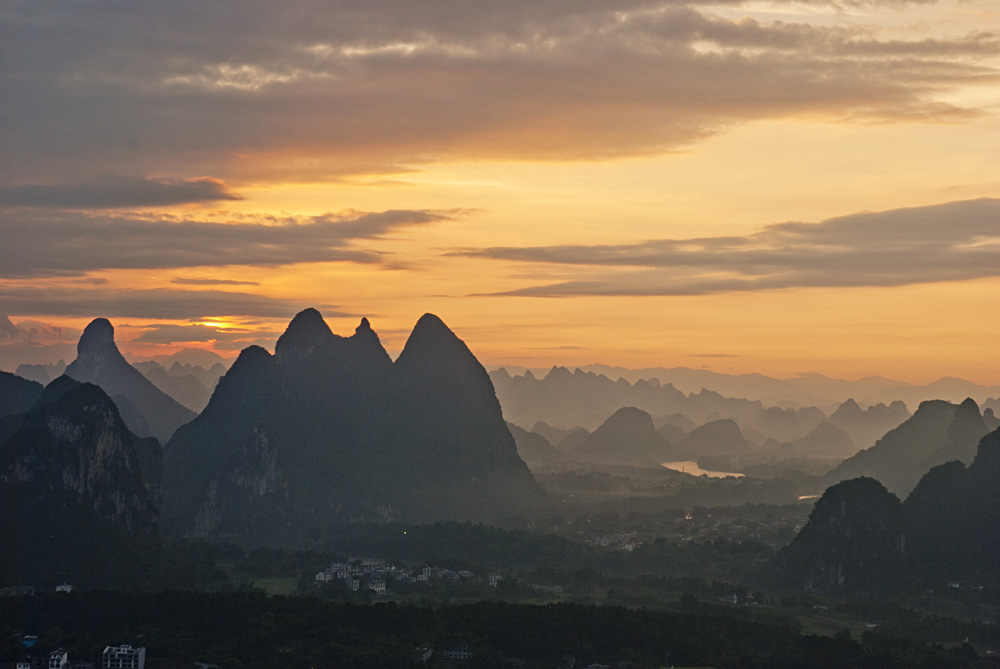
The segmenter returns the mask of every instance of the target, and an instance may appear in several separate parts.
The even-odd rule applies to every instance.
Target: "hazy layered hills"
[[[960,406],[941,400],[923,402],[910,418],[887,433],[872,446],[847,459],[824,478],[829,483],[862,476],[868,476],[878,479],[892,492],[902,495],[907,495],[930,468],[951,460],[959,460],[965,463],[971,463],[979,441],[989,430],[975,402],[968,398]]]
[[[909,406],[917,406],[920,402],[932,399],[943,399],[957,403],[969,396],[981,404],[988,398],[1000,398],[1000,386],[985,386],[955,377],[944,377],[928,384],[916,385],[882,377],[873,376],[851,381],[829,377],[821,374],[801,374],[784,380],[759,374],[747,374],[733,375],[684,367],[666,368],[660,367],[633,369],[596,364],[579,367],[584,372],[594,372],[614,379],[621,378],[633,383],[641,379],[655,380],[664,385],[669,384],[686,393],[695,393],[706,387],[727,396],[743,397],[773,405],[788,403],[800,406],[825,406],[839,404],[850,398],[861,400],[866,404],[885,403],[901,400]]]
[[[104,550],[118,551],[128,543],[128,536],[149,536],[155,534],[157,523],[157,486],[162,473],[162,452],[155,438],[139,438],[127,428],[111,398],[99,387],[63,376],[48,385],[29,410],[20,416],[16,430],[0,443],[0,524],[5,539],[0,554],[5,584],[11,584],[11,579],[51,577],[60,573],[104,573],[122,556],[105,554]]]
[[[427,314],[418,321],[398,359],[393,363],[365,318],[351,337],[334,335],[314,308],[296,315],[277,343],[274,356],[259,347],[246,348],[219,383],[203,414],[177,431],[166,447],[164,524],[173,531],[206,536],[236,536],[269,543],[317,540],[330,524],[353,519],[401,519],[482,518],[510,512],[538,500],[542,493],[517,451],[486,372],[466,346],[437,317]]]
[[[726,397],[708,389],[688,396],[670,385],[662,386],[642,380],[631,383],[623,379],[614,382],[606,376],[580,370],[572,372],[562,367],[554,367],[542,378],[536,378],[530,371],[520,376],[511,376],[502,368],[489,374],[507,419],[521,426],[532,425],[540,421],[563,427],[582,427],[591,432],[620,408],[629,406],[638,408],[654,416],[681,413],[698,423],[720,417],[751,418],[764,409],[760,402]]]
[[[937,465],[924,474],[903,503],[877,480],[863,476],[832,485],[817,502],[806,526],[774,559],[775,577],[811,590],[888,590],[905,578],[917,578],[940,587],[950,580],[996,585],[1000,553],[1000,429],[979,439],[974,458],[968,467],[956,459]],[[927,406],[925,402],[911,420],[928,421],[929,411],[944,411],[945,406]],[[968,424],[958,416],[957,427]]]
[[[877,439],[909,417],[905,404],[896,400],[888,405],[876,404],[863,409],[853,398],[832,409],[830,417],[818,407],[766,407],[759,401],[724,396],[716,391],[704,389],[688,395],[670,385],[661,386],[655,381],[638,380],[633,383],[621,378],[613,382],[609,377],[578,369],[572,373],[562,367],[553,367],[543,378],[537,378],[529,371],[519,376],[511,376],[502,368],[490,374],[507,419],[521,426],[544,425],[541,431],[581,428],[591,431],[619,409],[629,406],[640,409],[652,415],[657,426],[674,425],[688,433],[700,425],[720,419],[731,419],[737,422],[746,440],[758,446],[794,443],[809,437],[801,446],[808,448],[832,436],[833,432],[828,430],[812,435],[819,425],[827,421],[849,436],[853,446],[845,445],[839,433],[834,441],[821,446],[825,457],[846,457],[859,449],[872,445]],[[681,437],[675,432],[663,436],[676,445]],[[562,451],[558,443],[561,438],[551,434],[546,439]]]
[[[141,436],[154,436],[164,443],[178,427],[194,418],[195,412],[182,406],[178,402],[155,386],[125,360],[114,343],[114,328],[105,318],[94,319],[85,329],[77,345],[77,357],[66,369],[65,374],[79,381],[98,385],[113,398],[125,422],[132,431]]]
[[[651,415],[635,407],[623,407],[610,416],[573,451],[575,458],[601,462],[638,465],[656,466],[663,462],[676,459],[676,451],[670,443],[656,431]]]
[[[226,372],[227,368],[221,363],[217,362],[208,369],[197,365],[183,364],[175,361],[169,367],[165,367],[156,360],[132,363],[134,367],[159,389],[174,399],[183,406],[197,413],[202,411],[207,404],[219,380]]]

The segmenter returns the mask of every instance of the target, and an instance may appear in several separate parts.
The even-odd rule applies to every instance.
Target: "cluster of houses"
[[[442,581],[451,582],[474,579],[476,574],[467,570],[452,570],[426,566],[419,570],[398,566],[385,562],[354,561],[349,563],[333,563],[315,575],[314,580],[317,586],[339,580],[348,590],[359,591],[363,586],[378,595],[391,594],[387,588],[387,582],[405,584],[430,583],[434,581]],[[489,574],[489,584],[495,588],[502,578],[501,574]]]
[[[629,532],[627,533],[616,533],[600,535],[585,539],[585,543],[606,548],[627,552],[631,552],[642,543],[638,538],[637,532]]]
[[[135,648],[129,645],[109,646],[104,649],[101,662],[100,669],[145,669],[145,659],[146,651],[145,647]],[[68,652],[62,649],[58,649],[49,653],[47,657],[41,659],[31,656],[24,657],[16,662],[15,669],[95,669],[94,662],[71,661]]]

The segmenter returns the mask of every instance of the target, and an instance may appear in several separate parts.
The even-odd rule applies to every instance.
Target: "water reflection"
[[[661,465],[666,468],[697,476],[705,475],[712,478],[735,477],[744,477],[745,475],[740,473],[705,470],[699,467],[696,461],[677,461],[673,462],[665,462]]]

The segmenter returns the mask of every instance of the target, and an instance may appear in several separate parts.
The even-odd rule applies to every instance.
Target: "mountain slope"
[[[128,363],[119,351],[114,341],[114,328],[107,319],[100,318],[92,321],[85,329],[78,343],[76,359],[67,368],[65,374],[79,381],[98,385],[113,399],[118,406],[126,423],[132,431],[141,436],[154,436],[162,442],[166,442],[178,427],[194,418],[195,414],[158,389],[137,370]]]
[[[129,432],[113,402],[101,388],[63,376],[50,383],[32,408],[22,416],[19,429],[0,446],[0,530],[5,538],[0,551],[0,573],[6,585],[54,578],[56,574],[75,575],[114,583],[116,566],[120,561],[138,559],[135,543],[155,535],[158,515],[155,501],[162,454],[155,439],[142,439]]]
[[[907,495],[921,478],[931,467],[953,459],[967,458],[986,431],[985,425],[974,402],[967,400],[961,407],[941,400],[923,402],[912,417],[885,435],[872,447],[861,451],[844,461],[823,478],[830,483],[860,476],[870,476],[879,480],[890,490],[901,495]]]

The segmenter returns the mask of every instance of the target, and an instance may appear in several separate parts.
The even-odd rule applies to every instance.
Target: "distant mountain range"
[[[864,405],[902,401],[911,409],[926,400],[941,399],[957,403],[970,396],[981,404],[992,398],[1000,398],[1000,385],[984,386],[960,378],[946,377],[925,385],[915,385],[879,376],[866,377],[853,381],[833,378],[820,374],[801,374],[783,380],[759,374],[731,375],[702,369],[653,367],[634,369],[597,364],[569,368],[570,374],[577,370],[603,375],[614,381],[620,378],[632,383],[642,380],[655,380],[661,385],[669,385],[686,394],[697,393],[705,388],[728,397],[758,400],[767,406],[816,407],[828,409],[852,398]],[[530,370],[535,377],[544,377],[550,370],[498,365],[495,370],[503,368],[510,376],[519,376]]]
[[[709,389],[688,395],[672,386],[641,380],[631,383],[623,379],[615,381],[605,375],[579,370],[573,372],[561,367],[554,367],[540,379],[529,371],[519,376],[512,376],[503,369],[494,370],[490,375],[507,419],[521,426],[528,426],[540,421],[562,428],[582,427],[591,432],[622,407],[636,407],[656,417],[677,413],[683,414],[698,424],[721,417],[731,417],[749,420],[765,408],[761,402],[727,397]]]

